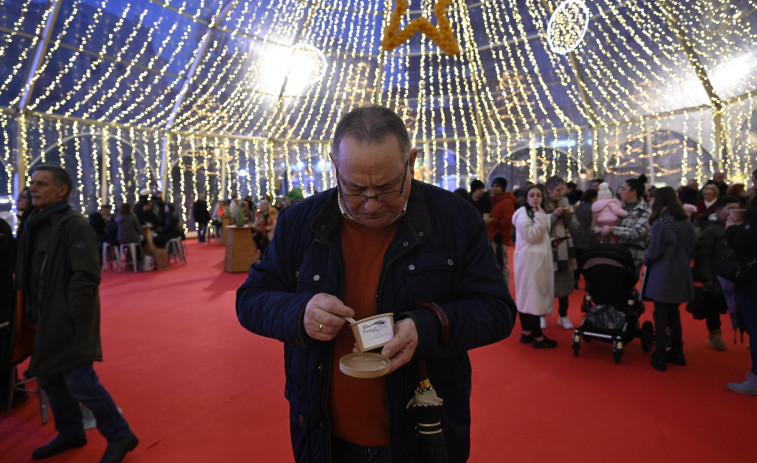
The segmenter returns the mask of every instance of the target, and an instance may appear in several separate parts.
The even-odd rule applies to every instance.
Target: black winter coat
[[[93,229],[81,214],[68,207],[39,221],[40,212],[36,211],[30,216],[22,236],[18,256],[17,274],[20,286],[26,293],[39,315],[34,347],[27,375],[32,376],[56,374],[87,363],[102,360],[100,332],[100,305],[99,296],[100,268],[97,246]],[[29,294],[32,284],[38,288],[34,294]]]
[[[740,225],[734,225],[726,229],[727,246],[746,259],[753,259],[757,258],[757,201],[747,210],[744,222]],[[741,286],[752,294],[757,295],[757,278],[747,284]]]
[[[726,233],[725,224],[718,220],[710,220],[710,215],[706,216],[701,216],[694,222],[699,231],[694,250],[694,263],[693,268],[694,280],[702,283],[713,282],[718,285],[717,280],[713,265],[724,257],[732,252],[726,245]]]

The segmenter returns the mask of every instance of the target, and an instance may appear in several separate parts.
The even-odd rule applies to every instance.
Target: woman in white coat
[[[540,317],[553,312],[554,274],[552,251],[549,229],[549,219],[544,210],[544,196],[540,186],[535,185],[528,188],[525,193],[526,201],[523,207],[517,209],[512,219],[516,232],[516,239],[514,255],[514,277],[516,298],[522,329],[521,343],[530,343],[535,348],[556,348],[557,342],[543,335],[540,325]]]

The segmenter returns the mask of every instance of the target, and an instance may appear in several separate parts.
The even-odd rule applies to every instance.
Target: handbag
[[[725,257],[713,265],[715,273],[726,280],[739,284],[748,284],[757,280],[757,257],[751,257],[739,255],[734,253]]]
[[[724,314],[727,312],[727,304],[721,290],[715,283],[708,285],[695,285],[694,290],[695,297],[694,300],[688,302],[685,308],[687,312],[691,313],[695,320],[701,320],[707,318],[708,315],[717,313]]]
[[[645,301],[651,301],[651,299],[646,296],[646,291],[649,278],[649,269],[650,268],[645,265],[643,271],[642,277],[641,294],[641,299]]]

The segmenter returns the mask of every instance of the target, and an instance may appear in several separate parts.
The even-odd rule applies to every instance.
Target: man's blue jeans
[[[389,463],[391,459],[389,447],[363,447],[332,436],[332,453],[333,461],[341,463]]]
[[[203,224],[197,223],[196,226],[197,234],[198,238],[198,242],[205,242],[208,225],[207,223]]]
[[[42,375],[38,377],[39,386],[44,390],[48,397],[55,422],[56,429],[60,434],[74,435],[83,434],[83,419],[79,403],[86,405],[92,412],[96,420],[98,429],[103,436],[109,441],[118,441],[130,436],[132,432],[128,424],[120,414],[112,398],[105,388],[101,385],[91,363],[87,363],[64,372],[52,375]]]

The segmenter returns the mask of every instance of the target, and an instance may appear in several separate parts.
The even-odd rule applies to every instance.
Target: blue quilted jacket
[[[377,297],[379,312],[394,312],[397,319],[411,317],[416,323],[419,341],[414,360],[386,377],[390,423],[390,443],[393,462],[419,461],[413,419],[405,408],[418,382],[416,359],[426,359],[430,381],[444,401],[443,427],[451,462],[467,461],[469,452],[471,369],[467,350],[502,340],[510,334],[514,324],[516,309],[488,241],[480,214],[461,197],[431,185],[413,181],[406,214],[401,218],[396,236],[387,251]],[[341,216],[335,189],[330,189],[288,208],[279,217],[275,237],[262,260],[252,266],[248,279],[238,290],[236,308],[240,324],[254,333],[284,341],[286,378],[285,395],[290,404],[291,440],[297,462],[331,462],[328,393],[330,381],[331,343],[312,340],[304,333],[303,322],[304,307],[313,295],[322,292],[340,297],[343,293],[343,262],[340,237]],[[450,325],[450,341],[441,345],[439,323],[431,312],[412,308],[423,301],[437,303],[447,315]]]

